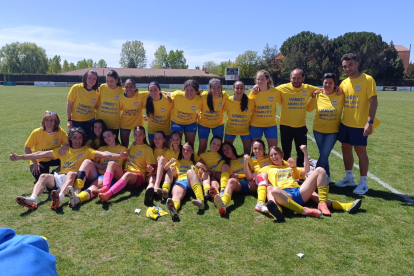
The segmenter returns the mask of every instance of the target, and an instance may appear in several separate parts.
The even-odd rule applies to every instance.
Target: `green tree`
[[[62,71],[61,61],[61,57],[57,55],[56,55],[51,59],[49,59],[49,65],[48,74],[52,74],[59,73]]]
[[[384,51],[381,52],[379,56],[379,65],[380,69],[375,78],[382,79],[403,79],[404,75],[404,67],[403,62],[401,58],[396,50],[392,41],[391,42]]]
[[[136,41],[128,41],[122,45],[122,48],[120,56],[120,65],[125,68],[126,68],[131,57],[133,59],[135,64],[137,68],[142,68],[146,67],[147,60],[146,57],[146,52],[144,48],[143,43],[140,41],[134,40]]]
[[[269,72],[275,82],[278,78],[281,71],[280,61],[277,60],[277,58],[280,53],[276,45],[270,48],[268,44],[266,44],[265,48],[263,51],[261,63],[261,68]]]
[[[168,68],[175,69],[187,69],[188,67],[187,63],[186,65],[186,60],[184,56],[184,52],[181,50],[176,50],[175,52],[172,50],[171,50],[168,55]]]
[[[87,65],[87,68],[93,68],[97,66],[94,66],[94,63],[92,59],[87,59],[86,61]]]
[[[200,70],[200,66],[195,66],[196,71],[197,70]]]
[[[407,68],[404,73],[404,78],[407,79],[414,79],[414,63],[409,63],[408,67]]]
[[[208,71],[207,72],[214,74],[219,74],[219,69],[220,71],[219,65],[220,64],[218,64],[213,61],[206,61],[208,62],[204,62],[203,67],[204,68]]]
[[[79,69],[88,68],[88,64],[85,58],[84,60],[78,61],[76,65],[76,68]]]
[[[166,68],[170,68],[168,67],[169,65],[168,54],[166,49],[164,45],[161,45],[155,52],[154,54],[155,58],[153,61],[151,68],[157,69]]]
[[[107,64],[105,60],[104,59],[100,59],[96,65],[95,67],[98,68],[106,68],[107,66]]]
[[[63,63],[62,70],[62,72],[66,72],[70,70],[69,68],[69,64],[67,60],[65,59]]]
[[[261,61],[261,57],[259,56],[257,51],[253,51],[250,50],[246,51],[242,54],[236,57],[235,63],[233,67],[237,67],[240,68],[240,77],[243,78],[253,78],[257,72],[260,68]]]
[[[69,64],[69,71],[72,71],[77,69],[76,65],[72,62]]]
[[[0,70],[5,73],[30,73],[43,74],[47,72],[48,68],[48,59],[46,55],[46,51],[42,48],[38,46],[34,43],[27,42],[23,43],[16,42],[16,43],[7,44],[0,49],[0,54],[1,66]]]
[[[129,68],[137,68],[136,64],[135,63],[133,58],[131,57],[130,57],[126,67]]]

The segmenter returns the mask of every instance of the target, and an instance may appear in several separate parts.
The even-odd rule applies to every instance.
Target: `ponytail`
[[[154,115],[154,106],[152,97],[148,95],[146,102],[146,107],[147,115],[150,119],[151,115]]]
[[[242,97],[241,104],[240,102],[241,111],[244,112],[248,106],[248,98],[246,94],[243,94]]]

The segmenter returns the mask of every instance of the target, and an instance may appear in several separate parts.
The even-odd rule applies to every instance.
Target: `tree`
[[[86,60],[84,59],[85,60],[78,61],[76,65],[77,69],[79,69],[88,68],[88,64]]]
[[[126,67],[129,68],[137,68],[136,64],[135,63],[133,58],[131,57],[130,57]]]
[[[168,55],[168,67],[166,68],[177,69],[187,69],[188,67],[187,63],[186,65],[186,60],[184,56],[184,52],[181,50],[176,50],[175,52],[172,50],[171,50]]]
[[[375,78],[386,80],[387,79],[392,79],[396,80],[399,79],[403,79],[404,75],[404,67],[403,62],[401,58],[396,50],[392,41],[383,52],[379,56],[379,65],[380,69]]]
[[[61,61],[61,57],[57,55],[56,55],[51,59],[49,59],[49,65],[48,74],[53,74],[60,73],[62,70]]]
[[[72,71],[77,69],[76,65],[72,62],[69,64],[69,71]]]
[[[168,66],[169,64],[167,51],[164,45],[162,45],[154,52],[155,59],[153,60],[151,68],[158,69],[165,68],[169,68]]]
[[[240,77],[243,78],[253,78],[259,69],[260,69],[261,59],[257,51],[253,51],[250,50],[246,51],[242,54],[236,57],[236,59],[233,67],[237,67],[240,68]]]
[[[142,68],[146,67],[147,60],[146,57],[146,52],[143,46],[143,43],[140,41],[134,40],[136,41],[128,41],[122,45],[120,64],[124,68],[128,66],[128,63],[131,57],[133,59],[135,64],[137,68]]]
[[[7,44],[0,49],[1,72],[8,73],[26,73],[45,74],[48,69],[48,61],[45,50],[34,43],[27,42],[23,43],[16,42],[16,43]]]
[[[269,72],[275,82],[278,78],[281,70],[280,61],[276,59],[280,53],[276,45],[270,48],[268,44],[267,43],[263,52],[261,63],[261,68]]]
[[[107,64],[105,60],[104,59],[100,59],[96,65],[95,67],[98,68],[106,68],[107,66]]]
[[[62,70],[62,72],[65,72],[70,71],[69,66],[69,64],[67,60],[65,59],[63,63]]]
[[[414,63],[409,63],[409,64],[405,72],[404,73],[404,78],[407,79],[414,79]]]
[[[219,69],[220,71],[219,65],[220,64],[218,64],[213,61],[206,61],[208,62],[204,62],[203,67],[204,68],[208,71],[207,72],[214,74],[219,74]]]
[[[200,70],[200,66],[195,66],[196,71],[197,70]]]

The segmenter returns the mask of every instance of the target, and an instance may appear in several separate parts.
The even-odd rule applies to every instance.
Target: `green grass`
[[[22,155],[25,141],[33,129],[38,127],[45,110],[52,110],[61,115],[63,126],[66,122],[65,110],[68,88],[0,87],[0,185],[1,189],[0,226],[13,228],[20,234],[37,234],[48,238],[51,253],[56,256],[58,273],[64,275],[260,275],[268,274],[306,275],[414,275],[412,264],[414,237],[413,223],[414,207],[369,178],[370,191],[363,198],[362,211],[354,215],[335,211],[330,218],[307,218],[287,213],[287,222],[283,224],[274,223],[272,219],[253,211],[257,199],[252,196],[236,196],[229,207],[229,216],[221,218],[211,202],[204,214],[199,214],[189,201],[185,202],[180,211],[181,222],[172,222],[169,215],[153,221],[145,217],[144,192],[125,190],[110,200],[108,204],[102,204],[95,200],[85,203],[72,211],[65,202],[57,212],[51,210],[47,194],[41,194],[37,211],[27,211],[16,204],[15,197],[22,194],[30,194],[33,187],[33,180],[26,161],[12,163],[8,158],[10,150]],[[411,123],[413,115],[414,93],[398,92],[379,92],[379,106],[377,116],[383,123],[369,139],[370,172],[405,194],[414,196],[414,188],[411,182],[413,168],[414,140]],[[351,189],[330,187],[330,198],[346,202],[355,199]],[[343,161],[331,154],[332,179],[337,182],[344,176]],[[308,145],[310,156],[317,160],[317,146],[309,140]],[[308,114],[308,130],[312,129],[313,114]],[[143,210],[140,216],[134,213],[135,207]],[[240,152],[242,143],[238,139],[235,144]],[[302,259],[296,257],[297,252],[306,254]],[[336,144],[335,149],[340,152],[340,145]],[[353,173],[358,177],[358,170]]]

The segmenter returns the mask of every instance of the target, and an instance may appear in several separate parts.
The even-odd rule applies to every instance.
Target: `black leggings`
[[[44,174],[49,174],[50,172],[50,167],[53,166],[60,166],[60,161],[59,159],[55,159],[53,160],[52,160],[44,162],[39,162],[43,167],[44,168],[40,167],[40,171],[39,174],[35,175],[33,172],[34,164],[31,164],[29,168],[30,168],[30,171],[35,179],[35,183],[37,182],[41,174],[46,173]]]
[[[280,125],[280,130],[281,142],[282,150],[284,154],[284,160],[288,160],[291,156],[292,144],[293,139],[294,141],[297,154],[296,159],[296,167],[304,167],[304,155],[301,149],[300,150],[300,145],[307,145],[307,134],[308,130],[306,126],[296,128],[284,125]]]

